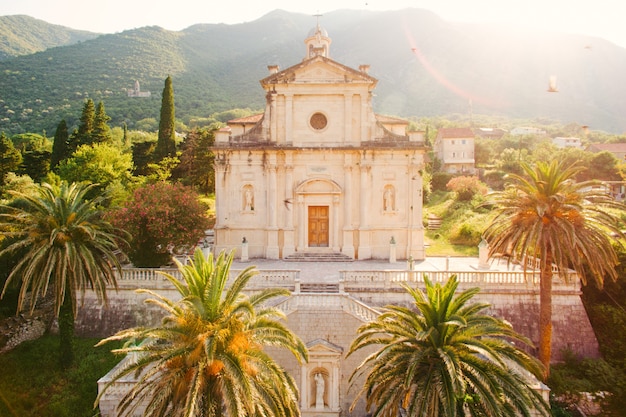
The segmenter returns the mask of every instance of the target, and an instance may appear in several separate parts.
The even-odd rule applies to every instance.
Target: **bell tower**
[[[325,29],[321,28],[319,24],[319,19],[322,15],[314,15],[317,19],[317,23],[316,27],[309,32],[308,37],[304,40],[307,50],[306,59],[312,58],[316,56],[322,56],[328,58],[330,57],[329,51],[331,40],[328,36],[328,34]]]

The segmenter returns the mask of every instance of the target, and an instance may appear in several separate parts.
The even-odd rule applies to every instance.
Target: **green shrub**
[[[100,339],[88,339],[74,338],[76,359],[73,366],[62,372],[56,355],[50,355],[50,351],[57,351],[59,342],[58,336],[47,335],[37,340],[26,342],[9,352],[0,355],[0,416],[76,417],[91,417],[97,415],[97,411],[92,408],[97,394],[97,380],[106,374],[121,359],[109,350],[119,347],[121,343],[97,348],[93,347]]]
[[[453,178],[452,174],[445,172],[436,172],[432,174],[431,185],[432,192],[441,191],[447,191],[446,186],[449,181]]]
[[[464,222],[452,228],[449,238],[450,243],[458,245],[473,246],[477,246],[480,242],[482,238],[482,233],[484,229],[483,225],[471,221]]]
[[[447,189],[456,193],[458,201],[471,201],[474,196],[478,194],[485,195],[487,192],[487,188],[476,176],[459,176],[451,179],[446,185]]]

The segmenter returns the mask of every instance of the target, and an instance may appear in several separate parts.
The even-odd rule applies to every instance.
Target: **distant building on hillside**
[[[606,151],[611,152],[618,160],[622,161],[626,160],[626,143],[606,143],[604,144],[590,144],[586,149],[587,151],[595,153]]]
[[[129,89],[127,92],[128,97],[135,97],[146,98],[151,96],[151,92],[147,91],[148,92],[142,92],[140,89],[140,85],[138,80],[136,80],[133,89]]]
[[[436,156],[442,163],[442,169],[447,172],[452,173],[458,173],[475,174],[475,161],[474,157],[475,143],[475,137],[471,128],[440,128],[438,132],[434,145],[434,151]]]
[[[474,135],[480,138],[489,139],[500,139],[508,132],[504,129],[500,128],[489,128],[483,127],[481,128],[477,128],[473,129]]]
[[[510,134],[514,136],[517,135],[546,135],[546,131],[545,130],[533,127],[516,127],[510,131]]]
[[[582,149],[582,144],[580,138],[574,137],[556,137],[552,139],[552,143],[559,148],[567,148],[571,147],[572,148]]]

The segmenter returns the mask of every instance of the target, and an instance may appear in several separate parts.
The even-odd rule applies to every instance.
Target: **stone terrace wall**
[[[522,272],[477,271],[470,272],[462,271],[434,272],[400,271],[342,271],[335,292],[345,293],[371,307],[378,308],[388,304],[405,304],[411,301],[400,284],[405,283],[423,288],[423,274],[428,275],[433,281],[444,281],[450,274],[458,274],[461,289],[480,286],[481,291],[475,299],[491,303],[490,313],[510,321],[514,328],[537,344],[539,332],[538,325],[539,301],[538,276],[529,273],[525,276]],[[146,288],[170,298],[177,298],[177,293],[165,278],[152,269],[127,269],[118,282],[118,291],[111,289],[107,308],[99,305],[93,293],[86,293],[84,304],[77,317],[76,328],[78,334],[99,337],[105,337],[128,327],[158,323],[163,313],[153,305],[144,303],[149,295],[135,293],[136,288]],[[556,279],[553,288],[553,358],[558,361],[562,349],[571,349],[574,353],[588,357],[595,357],[599,355],[597,342],[580,297],[580,283],[574,274],[568,284]],[[302,293],[298,270],[281,270],[277,271],[262,271],[250,281],[248,289],[252,291],[269,287],[284,287],[297,294]],[[321,296],[319,306],[307,306],[310,318],[315,311],[324,312],[325,307]],[[333,289],[327,286],[322,291],[330,293]],[[232,270],[230,274],[234,276],[240,271]],[[169,270],[174,276],[178,271]]]

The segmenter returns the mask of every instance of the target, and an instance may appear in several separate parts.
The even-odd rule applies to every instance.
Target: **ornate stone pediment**
[[[316,56],[307,60],[271,75],[259,81],[263,87],[279,84],[290,83],[290,84],[333,83],[351,83],[355,82],[376,85],[377,80],[363,71],[359,71],[334,61],[332,59],[320,56]]]

